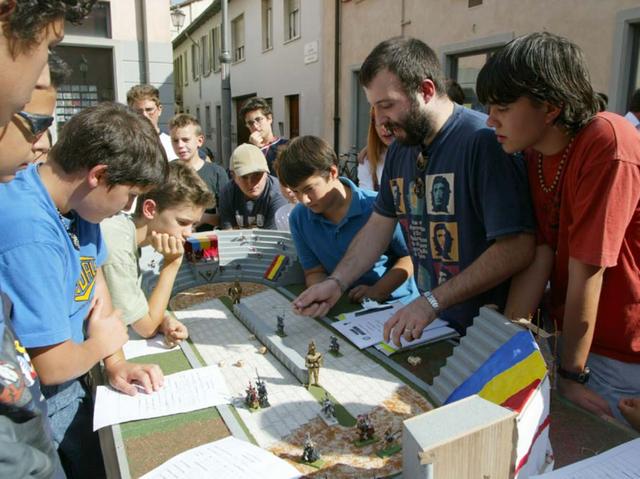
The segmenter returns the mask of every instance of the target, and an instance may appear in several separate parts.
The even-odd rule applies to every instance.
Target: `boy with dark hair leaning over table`
[[[136,195],[165,180],[167,164],[153,128],[149,122],[118,104],[104,103],[80,112],[66,124],[46,163],[30,165],[11,182],[0,186],[0,204],[3,208],[0,223],[4,238],[0,245],[0,279],[3,289],[13,302],[12,318],[16,333],[31,356],[42,383],[54,439],[67,474],[72,477],[103,477],[104,473],[97,434],[92,432],[92,400],[85,380],[87,371],[103,359],[106,374],[113,387],[128,394],[136,394],[136,382],[148,393],[162,386],[162,373],[157,366],[128,363],[120,349],[128,337],[117,312],[113,312],[100,267],[106,253],[97,223],[130,205]]]
[[[303,136],[292,140],[280,153],[276,166],[281,183],[290,188],[300,202],[292,211],[289,219],[291,231],[304,272],[307,287],[325,280],[342,258],[352,240],[371,215],[376,197],[376,192],[360,189],[348,179],[338,177],[337,155],[323,139],[312,136]],[[369,298],[382,302],[389,299],[411,299],[418,293],[413,277],[413,266],[399,226],[396,226],[390,245],[369,271],[356,281],[349,292],[349,298],[356,303]]]
[[[627,397],[640,395],[640,278],[638,268],[640,253],[640,137],[632,125],[619,115],[599,111],[599,103],[592,87],[583,51],[565,38],[545,32],[531,34],[515,39],[492,55],[479,74],[477,88],[479,100],[489,106],[488,124],[507,153],[523,151],[528,165],[530,187],[537,219],[537,248],[534,262],[513,279],[505,313],[509,317],[526,317],[537,309],[546,285],[550,279],[550,315],[562,331],[562,347],[558,368],[558,389],[569,400],[598,415],[614,416],[623,421],[622,411],[630,415],[637,403],[620,401]]]
[[[130,325],[141,337],[151,337],[160,332],[164,334],[166,343],[171,346],[188,337],[187,328],[180,322],[165,313],[176,276],[183,260],[185,239],[192,234],[193,226],[198,223],[205,208],[214,205],[213,195],[195,171],[180,162],[171,162],[169,166],[169,173],[167,181],[152,191],[139,197],[133,219],[123,213],[101,222],[101,229],[110,254],[103,267],[104,275],[115,307],[122,311],[122,318],[125,324]],[[158,281],[147,300],[140,286],[138,262],[139,258],[139,248],[150,244],[163,258]]]

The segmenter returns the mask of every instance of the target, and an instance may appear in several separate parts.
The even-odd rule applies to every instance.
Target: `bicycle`
[[[339,175],[346,177],[352,181],[357,185],[359,183],[357,171],[358,167],[358,152],[355,145],[346,153],[343,153],[338,156],[338,165]]]

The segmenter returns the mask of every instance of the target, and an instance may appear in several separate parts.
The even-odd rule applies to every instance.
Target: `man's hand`
[[[558,376],[557,383],[559,393],[564,397],[575,404],[599,416],[605,416],[614,417],[606,400],[585,385]]]
[[[158,390],[163,386],[164,380],[163,374],[159,366],[152,364],[141,364],[131,363],[125,360],[121,360],[112,364],[105,368],[110,385],[114,388],[130,396],[135,396],[138,391],[137,384],[144,389],[145,393],[149,394]]]
[[[153,230],[152,235],[151,244],[154,249],[163,256],[165,265],[176,261],[181,264],[184,253],[184,239],[180,238],[164,233],[157,233]]]
[[[260,148],[261,147],[263,146],[264,142],[262,135],[260,131],[256,131],[252,132],[248,140],[250,143]]]
[[[188,337],[188,330],[185,325],[170,315],[166,314],[160,327],[160,331],[165,335],[165,343],[170,349]]]
[[[339,299],[342,293],[338,284],[335,280],[329,279],[312,286],[299,295],[292,303],[293,309],[296,314],[314,317],[320,317],[325,316],[328,312],[336,303]]]
[[[436,319],[436,313],[424,297],[419,297],[397,312],[385,323],[383,332],[385,341],[390,343],[390,339],[396,346],[401,347],[400,339],[402,335],[406,341],[417,339],[422,335],[423,329]]]
[[[88,318],[87,331],[87,336],[96,341],[100,348],[100,358],[106,358],[117,351],[129,340],[126,327],[121,319],[121,312],[115,309],[109,316],[104,316],[102,299],[97,298],[94,303]]]
[[[371,286],[363,285],[359,285],[354,287],[349,291],[348,296],[351,302],[357,303],[361,303],[365,298],[369,298],[376,301],[381,302],[386,300],[388,296],[379,292],[375,287],[375,285]]]
[[[625,398],[620,400],[618,406],[622,414],[625,418],[636,430],[640,432],[640,398]]]

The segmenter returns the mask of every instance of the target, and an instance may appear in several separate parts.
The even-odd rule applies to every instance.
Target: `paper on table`
[[[230,396],[222,375],[216,365],[179,372],[165,377],[163,388],[151,394],[140,392],[135,396],[129,396],[105,386],[98,386],[94,410],[94,431],[108,425],[134,420],[157,417],[201,409],[230,402]]]
[[[218,479],[256,479],[293,479],[298,478],[302,475],[291,465],[271,453],[249,443],[230,436],[226,438],[191,449],[176,456],[157,468],[144,475],[140,479],[174,479],[187,477],[191,479],[208,479],[214,477]]]
[[[635,439],[595,456],[542,475],[530,476],[531,479],[539,478],[544,479],[625,479],[640,478],[640,439]]]
[[[385,322],[396,312],[406,305],[399,303],[379,308],[374,308],[358,311],[340,316],[341,321],[332,322],[332,327],[340,332],[355,345],[361,349],[380,343],[386,344],[383,340],[383,331]],[[438,339],[442,337],[448,337],[456,333],[453,329],[449,327],[445,321],[436,318],[423,332],[421,337],[411,341],[407,341],[402,337],[401,342],[402,348],[409,347]]]
[[[122,348],[126,359],[142,356],[167,352],[173,351],[179,348],[179,344],[169,349],[165,344],[163,334],[158,334],[151,338],[146,339],[142,338],[136,340],[130,332],[130,339]]]

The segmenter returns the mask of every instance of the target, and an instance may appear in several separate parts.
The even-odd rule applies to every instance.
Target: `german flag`
[[[264,278],[271,281],[276,281],[283,270],[283,267],[287,265],[289,260],[288,256],[282,255],[276,255],[264,275]]]

